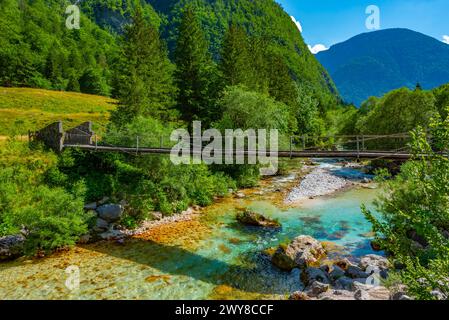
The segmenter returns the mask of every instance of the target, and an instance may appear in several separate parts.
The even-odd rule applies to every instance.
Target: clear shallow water
[[[308,234],[322,241],[331,241],[334,247],[333,254],[357,257],[371,252],[368,235],[370,227],[360,211],[360,204],[370,204],[376,194],[376,190],[354,189],[333,196],[310,201],[297,208],[283,208],[276,204],[274,192],[241,199],[225,199],[207,209],[198,221],[185,222],[160,227],[138,238],[126,241],[123,245],[112,243],[100,243],[83,246],[41,260],[23,260],[0,264],[0,299],[248,299],[285,298],[289,293],[301,289],[298,273],[281,272],[272,265],[263,251],[302,234]],[[279,231],[270,231],[241,226],[235,222],[235,214],[238,207],[248,207],[280,221],[284,227]],[[65,270],[69,266],[78,266],[80,270],[80,288],[74,291],[68,290],[65,285],[67,278]],[[290,182],[291,179],[275,179],[270,185],[281,186]],[[335,167],[334,170],[343,170],[342,174],[359,175],[355,170]]]

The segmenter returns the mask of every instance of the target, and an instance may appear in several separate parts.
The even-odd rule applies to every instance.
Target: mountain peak
[[[370,96],[380,96],[394,89],[402,87],[414,88],[418,82],[425,89],[431,89],[449,82],[449,46],[430,36],[406,28],[394,28],[365,33],[355,36],[344,42],[334,45],[327,51],[321,52],[315,56],[329,72],[345,101],[359,105]]]

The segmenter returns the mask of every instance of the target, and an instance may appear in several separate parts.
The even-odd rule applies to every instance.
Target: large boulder
[[[22,235],[12,235],[8,236],[2,237],[0,239],[0,261],[9,260],[14,259],[20,257],[23,253],[23,248],[25,240],[25,237]]]
[[[262,227],[271,228],[280,228],[281,224],[277,221],[272,219],[267,218],[264,216],[258,213],[247,210],[242,210],[244,211],[239,212],[236,217],[239,222],[245,225]]]
[[[96,210],[98,214],[99,218],[100,218],[110,223],[118,222],[121,218],[124,211],[124,210],[123,206],[115,204],[109,204],[98,207]]]
[[[319,262],[327,253],[319,241],[309,236],[299,236],[292,241],[289,245],[281,245],[275,252],[272,257],[272,261],[279,269],[290,271],[295,268],[299,268],[303,269],[318,264]]]
[[[362,257],[359,266],[365,271],[370,268],[373,272],[374,270],[383,271],[387,270],[391,267],[390,263],[387,258],[377,255],[371,254],[363,257]]]

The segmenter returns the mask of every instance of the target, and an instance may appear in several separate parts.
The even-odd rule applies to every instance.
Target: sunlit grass
[[[0,135],[4,136],[26,134],[30,130],[37,130],[55,121],[62,120],[64,123],[64,127],[69,128],[86,121],[94,121],[94,127],[103,126],[108,122],[110,113],[116,106],[116,100],[106,97],[77,93],[25,88],[6,88],[0,87]]]

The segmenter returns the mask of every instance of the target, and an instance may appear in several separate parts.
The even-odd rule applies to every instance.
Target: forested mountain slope
[[[402,87],[414,88],[418,82],[423,89],[429,90],[449,82],[449,45],[423,34],[406,29],[388,29],[359,35],[339,44],[333,46],[327,51],[321,52],[316,56],[327,69],[335,82],[344,100],[349,103],[360,104],[371,96],[379,97],[392,90]]]

